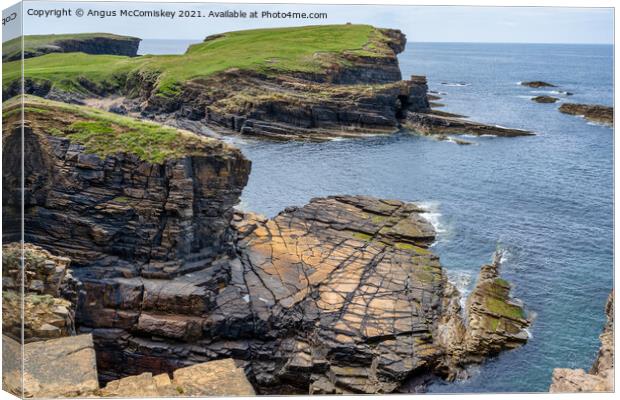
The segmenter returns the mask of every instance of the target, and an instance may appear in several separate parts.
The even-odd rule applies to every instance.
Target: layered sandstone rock
[[[426,96],[427,86],[425,77],[413,77],[405,81],[396,80],[386,83],[367,84],[364,79],[347,84],[328,83],[286,75],[274,77],[246,71],[229,71],[209,78],[190,81],[183,87],[182,95],[173,98],[145,95],[149,97],[148,101],[128,106],[130,110],[138,111],[151,118],[173,123],[176,118],[200,121],[210,126],[247,135],[262,136],[280,140],[297,139],[325,140],[333,136],[360,136],[370,133],[391,133],[398,129],[400,116],[405,110],[424,111],[430,109]]]
[[[435,236],[433,228],[424,218],[424,210],[414,204],[356,196],[337,196],[313,200],[305,207],[291,207],[270,220],[253,214],[237,214],[233,221],[238,258],[218,260],[202,269],[168,279],[110,277],[96,279],[92,276],[84,282],[86,295],[78,316],[82,332],[92,332],[97,341],[100,376],[103,381],[148,372],[156,374],[219,358],[245,359],[248,372],[261,393],[383,393],[395,391],[410,375],[433,373],[449,378],[466,363],[481,361],[470,358],[465,361],[443,343],[437,330],[443,315],[449,312],[444,306],[449,285],[438,259],[428,248]]]
[[[612,291],[608,299],[605,311],[608,318],[603,331],[600,336],[601,344],[597,357],[590,371],[586,372],[582,369],[577,369],[557,368],[553,370],[552,381],[550,388],[550,392],[558,393],[567,392],[614,392],[614,295]]]
[[[405,112],[405,117],[403,121],[403,126],[416,132],[427,135],[466,134],[478,136],[487,135],[506,137],[531,136],[533,133],[529,131],[518,129],[507,128],[499,126],[484,124],[464,119],[462,116],[434,111],[430,112],[414,112],[413,110]]]
[[[509,129],[467,121],[438,113],[431,113],[425,77],[417,76],[402,81],[397,55],[405,49],[406,36],[398,30],[373,28],[363,48],[338,52],[314,51],[311,62],[318,64],[316,69],[292,68],[232,68],[212,74],[196,71],[196,77],[175,83],[163,92],[159,86],[162,72],[148,68],[138,68],[108,81],[94,82],[79,77],[74,83],[80,90],[66,91],[44,79],[33,79],[25,75],[23,85],[26,93],[61,101],[81,104],[113,96],[123,98],[121,102],[96,101],[106,110],[137,115],[200,133],[206,127],[224,134],[237,133],[279,140],[329,140],[334,137],[351,137],[382,133],[387,134],[406,128],[422,134],[462,134],[512,136],[524,136],[532,133],[516,129]],[[22,81],[7,82],[3,90],[5,98],[21,93]],[[218,40],[223,35],[214,35],[204,41]],[[192,56],[191,47],[186,55]]]
[[[126,377],[109,383],[96,394],[105,397],[164,397],[187,396],[252,396],[256,393],[244,374],[243,369],[238,367],[232,359],[222,359],[175,370],[171,380],[167,373],[154,376],[150,373],[144,373],[140,375]]]
[[[71,140],[71,126],[84,126],[94,134],[102,130],[127,129],[130,133],[142,127],[132,122],[111,122],[97,118],[112,118],[93,114],[94,120],[85,119],[81,110],[68,108],[57,103],[28,99],[28,106],[40,112],[27,112],[24,130],[24,148],[29,157],[25,158],[24,223],[25,240],[69,257],[76,266],[101,264],[104,268],[112,263],[127,275],[172,276],[182,271],[190,271],[232,249],[229,222],[241,191],[247,181],[250,164],[239,151],[218,141],[196,137],[188,154],[171,157],[160,162],[148,162],[137,155],[111,149],[105,156],[96,154],[84,145]],[[3,159],[5,175],[4,216],[8,228],[4,235],[8,239],[19,236],[19,213],[21,201],[20,190],[11,191],[15,177],[9,172],[19,168],[19,152],[11,152],[21,145],[21,126],[18,120],[13,124],[11,118],[4,122],[3,140],[6,155]],[[146,150],[152,150],[153,144],[145,143]],[[179,132],[180,137],[192,134]]]
[[[448,356],[441,368],[449,379],[467,376],[467,371],[463,368],[470,364],[483,362],[487,358],[497,354],[502,351],[516,348],[526,343],[528,336],[527,329],[530,323],[521,303],[510,296],[510,284],[499,276],[499,271],[501,264],[501,253],[495,253],[493,263],[482,265],[476,285],[466,301],[466,316],[464,320],[460,304],[460,296],[454,287],[448,285],[444,294],[444,311],[437,329],[437,339],[447,351]]]
[[[469,311],[475,318],[464,324],[452,303],[460,294],[448,283],[437,256],[429,250],[436,234],[424,216],[425,210],[415,204],[360,196],[337,196],[315,199],[303,207],[289,207],[273,219],[233,211],[249,173],[249,163],[237,150],[212,140],[195,140],[167,156],[152,162],[154,155],[109,149],[109,145],[148,127],[103,113],[57,105],[29,99],[24,135],[27,152],[25,196],[26,238],[56,254],[70,257],[74,276],[81,288],[75,291],[77,332],[93,334],[101,383],[147,372],[160,377],[144,376],[125,381],[129,386],[148,380],[156,387],[166,380],[159,375],[213,360],[232,358],[238,361],[260,393],[383,393],[395,391],[407,378],[432,373],[451,380],[464,365],[516,344],[515,319],[494,308],[488,297],[508,307],[507,285],[496,286],[497,270],[484,273]],[[21,127],[8,121],[4,132],[4,171],[17,166],[20,160],[9,151],[18,147]],[[5,222],[19,219],[19,193],[7,190],[3,209]],[[101,134],[105,141],[76,143],[85,132],[76,129],[84,125],[89,135]],[[460,351],[444,338],[452,331],[466,350]],[[153,127],[159,135],[190,135]],[[168,151],[152,141],[148,150]],[[446,329],[448,319],[455,329]],[[473,350],[465,345],[479,343]],[[10,174],[4,181],[11,187]]]

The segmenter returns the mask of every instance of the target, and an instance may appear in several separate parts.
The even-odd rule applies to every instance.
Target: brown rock
[[[469,364],[482,362],[486,357],[494,355],[505,349],[512,349],[522,345],[527,341],[528,335],[526,329],[530,323],[521,305],[510,297],[510,284],[506,281],[499,277],[500,254],[496,253],[493,263],[481,267],[480,273],[477,284],[467,300],[467,322],[462,321],[458,290],[448,284],[444,293],[444,311],[437,329],[437,339],[446,349],[449,356],[446,360],[447,364],[440,369],[444,370],[447,379],[453,379],[467,376],[467,371],[461,368]]]
[[[538,103],[554,103],[560,100],[558,98],[550,96],[536,96],[537,97],[533,97],[531,100]]]
[[[195,365],[174,371],[172,381],[166,373],[155,376],[148,372],[137,376],[131,376],[110,382],[98,393],[103,397],[143,397],[210,396],[254,396],[255,392],[245,375],[243,369],[238,367],[232,359],[224,359]]]
[[[91,335],[75,336],[24,344],[24,352],[23,397],[63,397],[92,396],[99,387],[98,383],[94,349]],[[13,368],[6,369],[3,362],[3,387],[18,396],[22,396],[22,386],[19,380],[21,374]],[[21,358],[21,349],[18,343],[3,335],[3,352],[9,351],[9,354],[3,354],[3,360]],[[11,350],[19,353],[10,353]]]
[[[432,112],[415,112],[409,111],[405,113],[405,117],[403,121],[403,126],[415,132],[425,135],[467,134],[479,136],[486,135],[505,137],[530,136],[534,133],[524,130],[507,128],[475,122],[463,119],[462,116],[437,111],[433,110]]]
[[[531,87],[532,88],[551,87],[555,87],[557,86],[543,81],[526,81],[519,83],[523,86]]]
[[[592,121],[606,124],[613,125],[613,107],[598,105],[581,104],[571,103],[565,103],[560,106],[559,111],[566,114],[582,116],[586,119]]]

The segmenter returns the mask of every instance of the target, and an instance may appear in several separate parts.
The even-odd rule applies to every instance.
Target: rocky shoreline
[[[235,359],[258,393],[387,393],[397,391],[410,377],[431,375],[450,380],[462,376],[465,366],[525,342],[522,331],[529,323],[521,308],[511,303],[507,282],[496,287],[498,262],[482,268],[480,281],[469,300],[469,320],[463,320],[458,306],[460,295],[448,281],[437,256],[429,249],[436,232],[424,216],[425,210],[415,204],[361,196],[335,196],[311,200],[305,207],[289,207],[272,219],[233,210],[250,172],[250,164],[239,151],[214,139],[185,137],[191,133],[177,132],[179,140],[199,140],[203,147],[199,154],[181,152],[155,163],[153,154],[103,153],[97,142],[76,143],[87,110],[29,97],[25,140],[28,151],[25,219],[27,250],[44,268],[34,268],[29,291],[45,289],[39,282],[52,282],[54,289],[49,291],[51,312],[39,315],[27,338],[34,344],[51,339],[37,332],[55,331],[54,341],[73,334],[92,335],[100,388],[118,379],[149,373],[143,380],[221,359]],[[110,134],[125,127],[151,129],[155,127],[98,111],[89,123]],[[2,214],[6,222],[18,217],[19,191],[12,190],[11,165],[18,159],[4,157],[6,203]],[[13,124],[11,107],[5,109],[4,149],[19,141],[21,128]],[[59,319],[58,306],[64,306],[69,319]],[[3,330],[9,334],[15,329],[9,317]],[[10,285],[2,288],[7,294],[13,290]],[[41,329],[48,325],[59,329]]]
[[[196,78],[177,83],[165,92],[156,86],[160,75],[139,70],[134,73],[118,76],[112,81],[94,82],[83,76],[74,83],[80,90],[70,91],[48,80],[30,78],[26,67],[25,93],[76,104],[97,103],[110,111],[133,115],[184,128],[190,128],[199,133],[196,123],[220,133],[235,133],[278,140],[328,140],[335,137],[353,137],[371,134],[389,134],[404,128],[426,135],[461,134],[488,135],[512,137],[532,135],[528,131],[504,128],[468,121],[457,116],[433,111],[429,102],[426,78],[417,75],[402,81],[397,55],[405,49],[406,37],[399,30],[374,28],[367,56],[348,52],[329,56],[331,65],[316,72],[290,71],[255,71],[233,68],[202,78]],[[21,83],[16,81],[3,84],[3,97],[8,98],[17,94]],[[111,97],[121,98],[122,102],[108,108],[102,100]],[[221,35],[205,39],[205,44],[222,39]],[[315,57],[322,58],[321,53],[315,53]],[[190,48],[187,55],[197,50]]]
[[[4,246],[3,257],[3,328],[8,349],[20,335],[20,303],[24,301],[25,340],[31,368],[25,390],[35,396],[140,396],[290,394],[372,394],[400,392],[411,381],[467,379],[469,366],[526,343],[531,320],[518,300],[511,298],[511,284],[500,277],[501,255],[481,267],[476,285],[462,308],[462,294],[451,284],[432,245],[437,235],[420,205],[400,200],[341,194],[313,199],[303,206],[290,206],[271,219],[235,208],[251,172],[251,163],[238,149],[203,134],[203,129],[280,140],[325,140],[407,130],[444,141],[448,134],[488,135],[508,137],[529,136],[531,132],[473,122],[462,116],[433,110],[425,76],[402,80],[397,57],[407,42],[399,30],[377,29],[379,53],[347,52],[336,55],[347,61],[319,71],[282,73],[231,69],[208,76],[190,79],[164,94],[157,86],[159,75],[139,71],[102,83],[80,78],[80,92],[69,92],[49,81],[25,78],[26,95],[23,137],[19,102],[3,104],[3,191]],[[20,298],[17,261],[22,194],[27,258],[25,298]],[[606,327],[600,357],[591,373],[597,384],[609,377],[610,330]],[[62,385],[35,365],[37,359],[64,367],[52,372],[67,376]],[[17,366],[4,367],[8,391],[19,393]],[[18,175],[22,139],[27,154],[23,193]],[[554,387],[563,387],[567,373],[554,372]],[[14,97],[18,85],[9,82],[2,93]],[[528,82],[527,87],[553,86],[542,82]],[[94,100],[104,111],[83,106]],[[53,346],[62,350],[50,355],[44,348]],[[221,39],[217,36],[204,39],[207,44]]]

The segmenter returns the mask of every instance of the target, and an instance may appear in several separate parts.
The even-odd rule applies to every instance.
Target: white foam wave
[[[439,202],[421,202],[416,203],[426,211],[420,215],[430,223],[438,234],[446,232],[446,230],[443,225],[441,221],[442,213],[439,212]]]
[[[445,82],[443,82],[440,84],[445,86],[452,87],[461,87],[470,86],[470,83],[459,82],[455,83]]]
[[[470,272],[462,270],[451,270],[447,272],[447,278],[450,283],[456,287],[460,294],[460,298],[459,303],[463,312],[465,312],[466,308],[466,301],[471,291],[472,283],[472,276]]]

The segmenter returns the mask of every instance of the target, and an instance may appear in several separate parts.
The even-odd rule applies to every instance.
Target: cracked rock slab
[[[415,204],[360,196],[337,196],[312,200],[304,207],[287,209],[270,221],[251,216],[236,225],[244,237],[238,244],[244,269],[250,305],[257,319],[255,327],[279,331],[290,338],[281,345],[282,365],[275,373],[276,378],[284,380],[294,379],[298,385],[309,385],[311,393],[353,392],[372,393],[392,392],[413,370],[427,366],[440,351],[432,342],[433,325],[439,314],[440,298],[445,279],[439,260],[428,248],[435,236],[433,228],[423,216],[424,210]]]
[[[99,388],[93,343],[91,335],[80,335],[30,343],[24,345],[24,356],[23,393],[24,397],[65,397],[90,396]],[[21,383],[13,380],[19,379],[20,374],[10,370],[3,372],[3,387],[20,396]],[[19,343],[3,335],[3,351],[20,351]],[[19,354],[5,354],[3,358],[18,359]]]
[[[223,359],[199,364],[174,371],[172,380],[168,374],[162,374],[154,376],[150,373],[145,373],[136,376],[132,376],[109,382],[105,388],[101,389],[99,394],[104,397],[161,397],[190,396],[255,396],[255,391],[247,379],[242,368],[238,367],[232,359]]]

